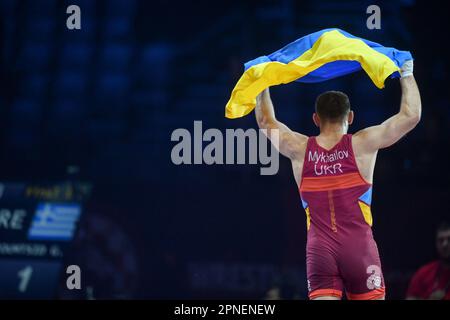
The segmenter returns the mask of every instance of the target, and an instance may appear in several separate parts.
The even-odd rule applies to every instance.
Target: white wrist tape
[[[400,73],[402,78],[405,77],[413,75],[413,60],[408,60],[404,62],[404,63],[401,67]]]

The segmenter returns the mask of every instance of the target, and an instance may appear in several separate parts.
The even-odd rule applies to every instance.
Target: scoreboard
[[[56,293],[64,267],[64,258],[70,248],[71,243],[75,236],[83,211],[83,206],[90,193],[91,187],[88,183],[74,182],[64,182],[39,184],[25,183],[0,183],[0,299],[51,299],[56,297]]]

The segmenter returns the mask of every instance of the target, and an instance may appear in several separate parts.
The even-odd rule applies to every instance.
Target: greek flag
[[[81,208],[79,204],[71,203],[39,203],[37,208],[29,230],[28,237],[29,240],[42,240],[65,241],[69,241],[73,238],[77,222],[80,216]]]

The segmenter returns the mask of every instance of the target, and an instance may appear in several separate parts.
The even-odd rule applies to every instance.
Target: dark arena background
[[[0,299],[258,299],[307,299],[305,260],[306,220],[288,158],[281,157],[279,173],[267,176],[260,175],[260,165],[175,165],[171,159],[173,130],[182,127],[194,133],[194,120],[202,121],[203,129],[257,128],[254,113],[235,120],[224,118],[224,108],[247,60],[270,53],[304,35],[334,26],[360,37],[411,52],[414,58],[414,74],[421,92],[423,111],[420,125],[394,146],[380,151],[375,169],[373,198],[374,236],[379,248],[389,300],[405,299],[410,279],[420,267],[436,259],[435,235],[438,224],[450,218],[450,134],[448,10],[428,1],[297,1],[293,0],[265,1],[61,0],[0,0]],[[317,84],[290,83],[270,89],[278,118],[292,129],[308,135],[319,134],[311,119],[316,96],[325,90],[340,90],[348,93],[356,117],[349,133],[380,123],[398,111],[401,93],[398,79],[387,79],[384,90],[377,89],[363,71]],[[373,3],[381,7],[381,29],[368,30],[366,8]],[[40,229],[39,219],[47,215],[63,217],[63,230]],[[81,289],[71,290],[67,287],[68,267],[75,265],[81,270]],[[81,29],[67,29],[69,5],[77,5],[81,12]]]

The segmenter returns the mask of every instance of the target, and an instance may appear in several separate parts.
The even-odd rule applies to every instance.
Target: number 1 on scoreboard
[[[18,272],[18,276],[20,279],[18,290],[21,292],[25,292],[27,288],[29,282],[31,278],[32,272],[33,274],[33,268],[30,266],[28,266]]]

